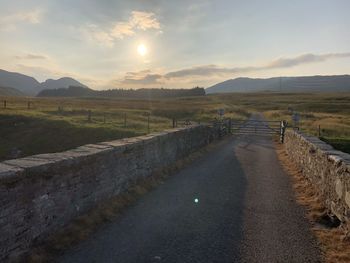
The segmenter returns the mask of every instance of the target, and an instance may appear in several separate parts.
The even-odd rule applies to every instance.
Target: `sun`
[[[139,44],[137,48],[137,51],[139,55],[143,57],[144,56],[146,55],[148,51],[147,48],[144,44]]]

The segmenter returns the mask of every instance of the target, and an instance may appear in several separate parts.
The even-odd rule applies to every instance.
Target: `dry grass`
[[[325,263],[341,263],[350,262],[350,244],[349,240],[344,239],[345,234],[341,227],[331,228],[327,227],[322,224],[323,218],[327,213],[327,212],[322,199],[318,194],[314,186],[305,178],[300,170],[289,158],[284,148],[281,144],[276,144],[276,149],[279,159],[287,173],[292,177],[294,190],[297,202],[305,207],[307,212],[307,217],[310,221],[312,225],[312,230],[317,239],[324,256]]]
[[[156,171],[149,177],[140,179],[131,185],[126,192],[101,203],[85,214],[78,217],[61,230],[53,234],[47,239],[36,245],[32,250],[30,254],[25,256],[25,262],[34,263],[53,262],[56,256],[79,242],[87,239],[93,233],[104,223],[110,222],[116,220],[127,207],[136,201],[145,194],[164,182],[166,179],[180,169],[185,167],[204,154],[217,147],[217,143],[213,143],[195,152],[184,159],[178,161],[174,164],[162,169]]]

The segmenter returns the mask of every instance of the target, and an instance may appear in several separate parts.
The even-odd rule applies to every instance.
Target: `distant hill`
[[[0,96],[23,96],[26,95],[22,92],[16,89],[8,87],[0,87]]]
[[[38,93],[37,97],[80,97],[93,96],[95,92],[94,90],[85,87],[75,86],[70,86],[67,88],[47,89],[45,89]]]
[[[61,88],[57,89],[45,90],[42,91],[36,96],[41,97],[97,97],[120,98],[135,98],[146,99],[161,98],[172,97],[195,96],[204,96],[205,92],[204,88],[182,89],[140,89],[136,90],[130,89],[127,90],[123,89],[99,90],[94,90],[84,87],[75,86],[71,86],[68,88]]]
[[[39,85],[39,90],[41,91],[47,89],[53,89],[68,88],[71,86],[78,87],[82,87],[87,88],[87,86],[72,78],[66,77],[58,79],[57,80],[49,79]]]
[[[0,69],[0,87],[10,87],[19,90],[24,95],[35,96],[41,91],[45,89],[52,89],[67,88],[71,86],[77,86],[87,88],[87,86],[72,78],[66,77],[55,80],[49,79],[42,83],[38,82],[35,78],[22,74],[18,73],[5,71]],[[17,95],[20,96],[22,95]]]
[[[18,73],[5,71],[0,69],[0,86],[3,87],[9,87],[14,88],[22,92],[23,94],[28,95],[35,95],[38,93],[40,84],[37,80],[32,77],[28,76]]]
[[[333,76],[316,76],[294,77],[279,77],[263,79],[241,78],[231,79],[217,84],[206,89],[206,94],[217,93],[242,92],[276,91],[289,92],[343,92],[347,91],[350,92],[350,75],[337,75]]]

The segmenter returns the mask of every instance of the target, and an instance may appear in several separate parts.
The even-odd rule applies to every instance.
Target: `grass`
[[[292,111],[288,109],[298,112],[300,116],[300,121],[298,125],[301,131],[311,135],[318,136],[323,140],[339,150],[350,153],[350,93],[344,93],[324,94],[320,93],[318,94],[285,94],[277,99],[275,95],[270,98],[271,105],[270,109],[263,105],[255,106],[254,109],[262,111],[267,119],[276,120],[287,120],[290,125],[294,125],[292,118]]]
[[[329,143],[334,147],[339,150],[350,153],[350,93],[276,93],[266,92],[264,93],[241,93],[233,94],[213,95],[217,99],[229,105],[234,106],[249,112],[260,112],[264,113],[265,117],[270,120],[284,120],[293,125],[292,116],[293,111],[300,113],[300,122],[298,125],[301,131],[311,135],[318,136],[320,126],[320,135],[321,139]]]
[[[174,118],[178,120],[178,125],[182,125],[187,118],[193,122],[205,122],[213,120],[217,115],[217,110],[225,107],[228,117],[239,119],[247,118],[248,113],[241,109],[224,103],[213,97],[194,97],[173,99],[151,100],[107,99],[96,99],[88,98],[84,99],[64,98],[34,98],[2,97],[0,101],[0,161],[8,159],[42,153],[62,151],[86,144],[141,135],[151,132],[164,130],[172,127]],[[3,99],[7,101],[7,109],[1,108]],[[89,111],[91,111],[91,119],[89,120]],[[28,101],[30,101],[30,107],[28,110]],[[148,130],[148,117],[150,122]]]
[[[0,97],[0,161],[7,159],[41,153],[62,151],[85,144],[141,135],[149,132],[160,131],[172,127],[172,119],[177,118],[179,126],[187,119],[193,122],[209,122],[218,117],[218,109],[225,108],[225,117],[230,117],[236,119],[246,119],[251,112],[263,112],[268,119],[275,120],[285,119],[292,124],[292,113],[289,109],[299,112],[301,117],[300,127],[302,131],[317,136],[320,124],[321,138],[336,148],[350,153],[350,93],[334,93],[330,94],[320,93],[266,93],[239,93],[212,95],[197,97],[173,98],[150,100],[131,99],[85,98],[36,98],[14,97]],[[7,100],[7,109],[3,108],[3,100]],[[87,119],[91,109],[91,121]],[[148,131],[148,117],[151,121]]]
[[[30,117],[21,115],[2,115],[0,118],[0,126],[2,127],[0,130],[0,142],[1,146],[0,151],[0,158],[5,159],[10,154],[12,149],[19,149],[22,151],[22,155],[31,155],[41,153],[56,152],[65,150],[89,143],[93,143],[97,141],[104,141],[126,137],[136,136],[139,133],[129,130],[95,127],[88,127],[76,126],[69,122],[64,120],[47,120],[43,118]]]

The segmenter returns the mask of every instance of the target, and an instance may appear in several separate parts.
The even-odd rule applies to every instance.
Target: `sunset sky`
[[[35,77],[41,82],[49,78],[72,77],[95,89],[114,88],[140,88],[144,87],[189,88],[196,86],[206,87],[229,78],[242,77],[261,77],[311,75],[350,74],[350,0],[225,0],[186,0],[167,1],[153,0],[55,0],[0,0],[0,69],[19,72]]]

